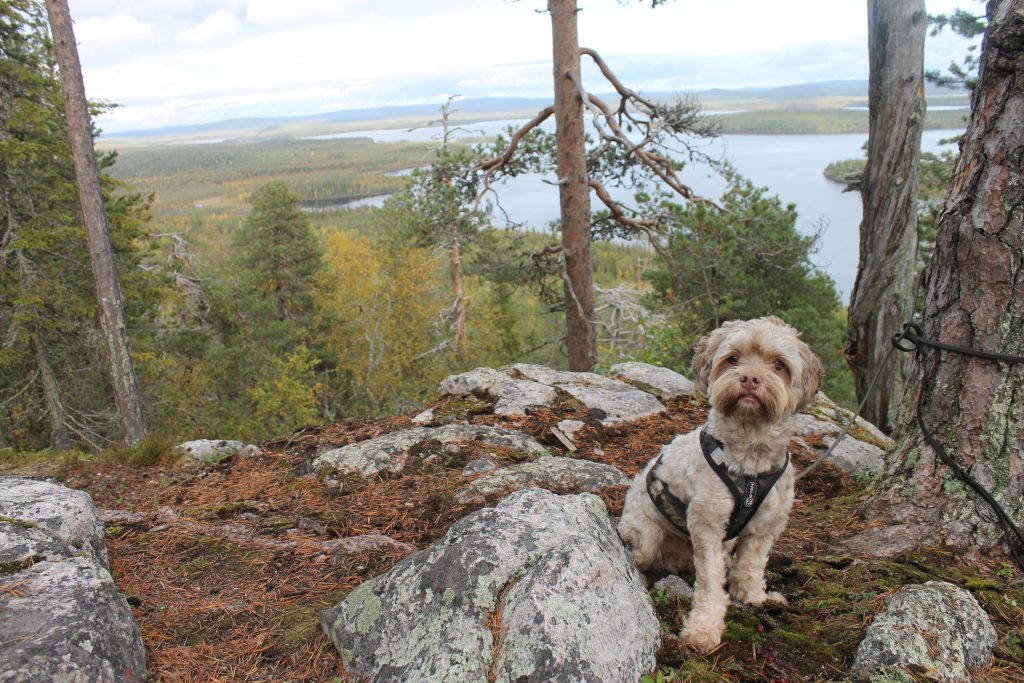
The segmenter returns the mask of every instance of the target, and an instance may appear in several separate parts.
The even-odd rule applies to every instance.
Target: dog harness
[[[790,455],[787,449],[785,462],[777,469],[760,475],[752,476],[730,473],[724,461],[724,445],[708,433],[706,424],[700,431],[700,443],[702,452],[708,464],[728,488],[734,499],[734,505],[726,530],[725,541],[736,537],[753,517],[774,485],[788,467]],[[675,495],[666,483],[659,478],[658,472],[664,457],[664,450],[654,465],[648,472],[646,480],[647,491],[652,501],[661,514],[684,535],[689,536],[686,519],[687,503]]]

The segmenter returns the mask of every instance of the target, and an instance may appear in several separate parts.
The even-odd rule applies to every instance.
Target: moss
[[[278,654],[285,654],[295,651],[315,639],[321,633],[320,620],[320,614],[324,606],[318,603],[298,606],[295,610],[287,613],[282,617],[280,626],[281,632],[272,649]]]

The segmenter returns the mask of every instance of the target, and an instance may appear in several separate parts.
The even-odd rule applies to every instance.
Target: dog
[[[786,603],[782,594],[766,592],[764,572],[769,552],[786,525],[794,498],[794,468],[789,463],[788,445],[794,431],[792,417],[815,397],[824,371],[819,359],[799,337],[799,333],[777,317],[727,322],[697,343],[692,365],[698,388],[708,394],[710,409],[705,427],[675,438],[635,477],[627,493],[618,531],[634,560],[646,577],[692,569],[695,576],[693,604],[680,636],[686,645],[706,653],[720,644],[729,597],[744,604],[761,605],[767,602]],[[735,550],[728,572],[728,596],[725,591],[728,561]]]

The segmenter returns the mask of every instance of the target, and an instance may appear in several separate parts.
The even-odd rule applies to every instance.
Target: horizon
[[[95,120],[110,135],[128,131],[206,124],[236,119],[297,117],[368,108],[435,105],[458,93],[465,100],[488,98],[551,98],[550,22],[540,3],[446,0],[423,4],[415,0],[344,0],[297,0],[284,6],[273,0],[70,0],[88,97],[119,105]],[[653,9],[643,3],[624,4],[613,0],[582,0],[579,18],[580,44],[597,49],[627,87],[648,93],[769,88],[825,81],[867,80],[867,8],[862,0],[781,0],[768,6],[758,0],[670,2]],[[941,69],[963,57],[969,42],[947,30],[926,40],[925,68]],[[927,0],[929,13],[947,13],[959,4],[983,12],[977,1]],[[585,58],[582,78],[592,92],[606,91],[605,82]]]

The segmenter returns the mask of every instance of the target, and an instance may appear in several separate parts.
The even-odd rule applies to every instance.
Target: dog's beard
[[[777,375],[767,374],[757,390],[751,391],[743,388],[740,383],[738,371],[731,369],[714,378],[711,388],[711,404],[718,411],[727,417],[772,422],[780,419],[791,412],[795,401],[782,380]]]

